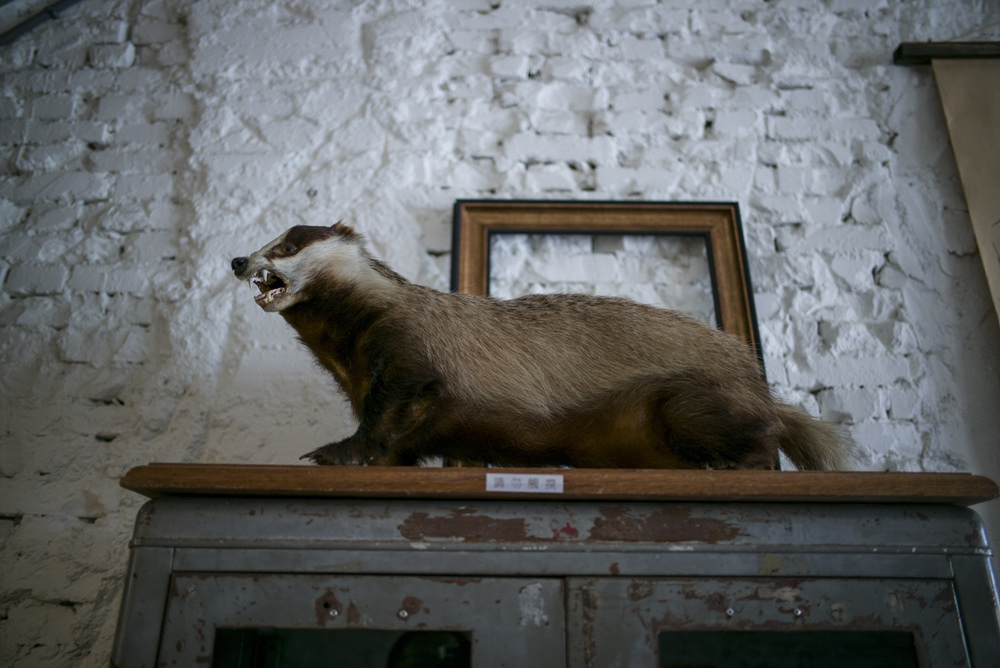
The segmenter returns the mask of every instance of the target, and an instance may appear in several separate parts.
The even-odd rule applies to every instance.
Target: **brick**
[[[163,198],[171,196],[174,190],[175,177],[171,174],[123,174],[116,177],[116,196],[121,200],[145,201],[157,198]]]
[[[21,262],[37,262],[42,245],[43,235],[15,234],[0,235],[0,257],[6,258],[10,263]]]
[[[466,77],[454,77],[448,80],[444,87],[444,90],[449,100],[456,99],[481,99],[485,96],[492,94],[493,82],[487,76],[468,76]]]
[[[126,245],[124,257],[127,261],[135,262],[139,265],[146,267],[154,266],[165,259],[175,257],[178,253],[176,234],[172,232],[141,232],[129,235]]]
[[[86,60],[86,45],[74,34],[59,34],[53,31],[47,35],[43,34],[36,44],[35,63],[47,68],[66,70],[76,69],[82,66]]]
[[[125,268],[103,265],[78,265],[73,268],[66,285],[71,290],[77,292],[123,294],[141,294],[148,284],[147,269],[133,268]]]
[[[497,41],[500,52],[527,55],[539,54],[544,55],[553,55],[553,50],[551,43],[552,39],[551,35],[516,29],[500,29]]]
[[[813,170],[806,167],[778,166],[775,174],[778,192],[784,194],[794,194],[798,193],[809,192],[812,180]]]
[[[31,65],[36,53],[36,45],[27,40],[15,40],[13,43],[4,45],[4,57],[0,62],[0,72],[5,71],[16,71]]]
[[[872,12],[886,7],[886,0],[882,0],[873,2],[869,0],[831,0],[830,5],[831,10],[835,12],[855,11],[860,12]]]
[[[881,134],[876,122],[870,119],[856,118],[831,119],[827,116],[818,114],[798,114],[787,116],[768,116],[767,121],[768,138],[783,140],[808,140],[838,138],[849,138],[861,141],[877,141]]]
[[[28,209],[21,207],[6,199],[0,199],[0,233],[9,231],[22,222],[27,214]]]
[[[29,143],[46,144],[53,144],[72,139],[75,125],[73,122],[45,121],[29,119],[22,127],[22,131],[10,137],[15,143],[25,141]]]
[[[854,256],[864,254],[864,258],[860,265],[852,269],[849,263],[837,265],[841,270],[852,276],[855,270],[863,273],[884,266],[884,257],[879,249],[892,247],[892,243],[888,231],[883,227],[871,227],[838,223],[812,228],[788,245],[786,251],[792,253],[811,253],[831,249]]]
[[[506,89],[513,95],[508,99],[515,104],[537,105],[541,110],[558,111],[587,111],[597,107],[597,91],[591,87],[559,82],[544,84],[533,82],[528,82]]]
[[[451,8],[457,11],[466,11],[487,12],[492,9],[492,0],[446,0],[446,4]]]
[[[13,322],[20,327],[35,327],[62,328],[67,327],[72,318],[72,310],[67,300],[60,295],[56,294],[51,295],[47,294],[38,296],[24,296],[17,300],[18,305],[21,306],[15,317]]]
[[[716,112],[712,128],[713,133],[717,135],[755,135],[759,133],[762,122],[760,115],[755,111],[720,111]]]
[[[469,30],[457,27],[449,33],[450,42],[456,49],[464,54],[472,53],[479,54],[488,54],[492,55],[495,51],[495,42],[492,31],[488,30]]]
[[[135,95],[108,95],[101,98],[98,103],[98,107],[96,116],[97,120],[117,120],[121,119],[140,120],[144,118],[146,110],[149,106],[149,102],[146,97]]]
[[[130,68],[109,73],[91,70],[98,76],[108,77],[114,82],[113,91],[124,95],[133,94],[142,97],[150,97],[150,93],[168,90],[172,86],[177,84],[167,71],[155,66],[147,66],[141,62]]]
[[[792,385],[807,388],[818,382],[832,387],[851,386],[877,386],[912,377],[911,362],[901,356],[883,355],[876,357],[849,357],[842,355],[816,355],[810,357],[808,369],[789,369],[789,378]]]
[[[614,141],[607,137],[584,138],[565,136],[542,136],[532,133],[518,133],[507,140],[504,144],[504,154],[517,161],[534,160],[541,162],[561,160],[584,162],[592,161],[606,164],[612,161],[615,153]]]
[[[52,232],[71,229],[81,217],[82,206],[77,204],[69,206],[59,205],[40,206],[33,208],[31,213],[32,229],[36,232]]]
[[[137,363],[146,361],[148,357],[148,352],[151,338],[147,329],[140,327],[129,327],[128,332],[122,344],[115,352],[115,361]]]
[[[56,120],[69,118],[73,115],[74,103],[74,98],[69,95],[47,95],[35,99],[32,103],[32,117],[39,120]]]
[[[148,61],[162,67],[168,68],[173,66],[186,65],[191,61],[191,56],[190,51],[186,43],[182,40],[175,40],[162,44],[155,52],[155,58],[151,55],[146,55],[141,59],[143,63]]]
[[[10,294],[20,296],[43,295],[58,293],[65,287],[70,272],[64,265],[16,264],[9,270],[4,283],[4,290]]]
[[[785,108],[794,109],[800,111],[813,110],[819,112],[828,111],[833,103],[831,96],[825,90],[803,87],[801,88],[789,89],[781,90],[780,97]]]
[[[458,28],[469,30],[481,31],[503,29],[519,29],[521,33],[533,32],[524,30],[524,13],[523,9],[507,5],[502,5],[484,13],[461,13],[455,12],[448,15],[449,28]],[[566,21],[573,21],[568,16]]]
[[[622,134],[632,132],[636,133],[669,134],[674,137],[683,134],[682,125],[676,122],[676,120],[657,112],[647,112],[639,110],[633,110],[620,113],[613,113],[603,116],[607,120],[614,134]]]
[[[587,77],[591,70],[592,64],[585,59],[566,56],[559,56],[545,59],[544,72],[553,79],[580,82],[584,81]]]
[[[503,177],[497,171],[492,160],[477,160],[470,162],[461,162],[457,164],[448,178],[449,185],[453,188],[461,190],[481,191],[495,189],[502,183]]]
[[[862,251],[855,253],[835,256],[830,263],[830,268],[833,273],[855,289],[860,290],[871,288],[874,284],[873,271],[882,264],[883,254],[877,251]]]
[[[166,146],[172,138],[172,131],[164,122],[150,123],[130,123],[126,122],[118,128],[115,134],[115,141],[128,144],[134,143],[149,146]]]
[[[555,135],[560,134],[578,136],[586,136],[589,131],[589,118],[587,114],[536,110],[530,115],[531,127],[540,134]]]
[[[121,92],[118,75],[120,71],[106,70],[97,70],[89,67],[69,73],[67,89],[77,91],[87,91],[90,97],[98,97],[115,92]]]
[[[610,95],[610,108],[616,111],[642,111],[657,112],[663,110],[666,104],[663,91],[658,89],[641,91],[629,91]]]
[[[118,234],[126,233],[150,228],[154,229],[159,225],[168,224],[168,216],[164,216],[162,207],[154,207],[155,215],[149,212],[139,203],[117,201],[103,211],[98,213],[98,227],[102,230],[108,230]],[[156,221],[152,219],[156,215]]]
[[[182,37],[180,25],[144,16],[141,16],[132,31],[132,41],[137,45],[154,45],[172,41]]]
[[[0,121],[0,145],[9,146],[13,144],[19,144],[24,141],[25,134],[28,128],[28,122],[19,119],[19,120]]]
[[[527,168],[526,184],[531,190],[550,191],[574,191],[577,187],[575,173],[565,164],[552,164],[548,165],[532,165]]]
[[[870,451],[877,466],[876,470],[903,471],[918,471],[922,468],[920,462],[923,446],[923,440],[915,424],[911,422],[880,420],[852,425],[851,432],[855,441]]]
[[[662,40],[656,38],[648,39],[639,38],[631,35],[624,35],[616,48],[625,60],[637,60],[658,59],[663,57],[664,53],[664,45]]]
[[[719,76],[727,81],[737,85],[747,85],[751,84],[758,69],[751,65],[746,65],[731,63],[721,63],[717,62],[712,66],[712,70]]]
[[[102,144],[106,143],[110,141],[110,130],[108,124],[97,122],[78,122],[73,124],[71,131],[73,137],[87,143]]]
[[[118,69],[131,67],[135,62],[136,54],[135,47],[130,41],[119,44],[97,44],[90,47],[88,54],[88,61],[91,66],[101,69]]]
[[[749,203],[751,207],[772,224],[800,222],[804,217],[803,207],[799,198],[788,196],[764,196],[754,196]],[[767,172],[758,171],[763,175]]]
[[[920,390],[907,382],[901,382],[886,390],[887,402],[887,412],[889,417],[894,420],[917,420],[922,410],[922,399]]]
[[[24,100],[9,93],[0,96],[0,120],[20,118],[24,112]]]
[[[19,201],[50,201],[66,199],[73,200],[92,200],[107,199],[111,185],[106,176],[80,171],[69,171],[34,175],[24,181],[14,189],[14,200]]]
[[[501,56],[491,59],[490,64],[490,70],[493,75],[501,77],[522,79],[527,78],[530,59],[527,56],[519,55],[517,56]]]
[[[109,148],[90,152],[89,160],[95,172],[147,173],[160,173],[170,171],[178,167],[181,159],[177,153],[167,149],[160,150],[152,153],[148,150],[122,149]]]
[[[766,118],[767,132],[769,138],[785,140],[802,140],[811,139],[821,136],[820,128],[823,123],[824,119],[817,115],[801,115],[790,118],[786,116],[770,116]]]
[[[613,30],[631,33],[662,34],[677,34],[689,24],[690,11],[684,8],[664,7],[648,0],[628,0],[624,2],[617,0],[614,5],[630,11],[596,12],[590,18],[589,24],[599,31]]]
[[[596,182],[599,189],[613,189],[617,192],[627,195],[638,192],[650,191],[656,193],[658,197],[663,198],[663,194],[673,187],[680,178],[680,174],[667,172],[657,168],[629,168],[613,166],[598,166],[596,173]]]
[[[103,266],[85,265],[74,266],[68,282],[68,287],[72,290],[78,292],[102,292],[106,283],[106,277],[107,267]]]
[[[23,152],[20,165],[22,169],[38,172],[48,172],[58,170],[79,170],[83,168],[82,157],[87,151],[85,146],[79,142],[68,143],[42,146],[31,148]]]
[[[160,120],[165,119],[185,119],[190,117],[194,114],[195,108],[195,104],[191,95],[182,93],[177,93],[158,96],[155,101],[153,115],[154,119]]]
[[[59,358],[62,362],[75,363],[87,363],[97,367],[104,367],[108,365],[113,357],[113,352],[120,343],[119,341],[109,342],[104,333],[74,328],[68,328],[58,335],[56,342]]]
[[[93,39],[95,43],[118,44],[125,42],[127,38],[130,26],[130,22],[123,18],[113,16],[102,20],[92,30]]]

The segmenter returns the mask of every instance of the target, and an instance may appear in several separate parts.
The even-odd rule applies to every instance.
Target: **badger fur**
[[[776,468],[780,448],[798,468],[826,470],[847,467],[846,446],[833,428],[773,399],[750,348],[741,341],[680,314],[618,298],[571,295],[532,295],[509,300],[445,293],[410,283],[367,252],[360,234],[340,223],[329,227],[295,226],[255,253],[231,260],[235,276],[258,287],[257,304],[265,311],[280,313],[343,389],[360,423],[355,434],[303,456],[321,464],[413,465],[423,458],[439,456],[462,462],[494,465],[653,468]]]

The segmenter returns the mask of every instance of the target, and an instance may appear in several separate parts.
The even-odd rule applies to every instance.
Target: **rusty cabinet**
[[[436,665],[613,667],[696,665],[1000,666],[1000,626],[988,543],[978,516],[968,508],[950,504],[804,503],[735,503],[541,499],[386,499],[192,496],[167,496],[149,501],[138,514],[112,663],[122,668],[144,666]]]

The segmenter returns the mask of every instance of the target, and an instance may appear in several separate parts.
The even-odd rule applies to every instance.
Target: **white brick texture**
[[[0,666],[105,666],[109,655],[132,522],[142,499],[116,485],[125,470],[150,461],[297,463],[299,454],[353,432],[354,424],[331,379],[319,372],[281,319],[260,312],[229,270],[229,258],[254,250],[292,224],[349,221],[369,236],[373,251],[410,279],[447,289],[451,208],[456,198],[731,201],[740,203],[770,382],[779,396],[846,425],[857,440],[862,469],[969,471],[999,478],[1000,328],[991,307],[931,70],[892,66],[891,52],[902,41],[1000,38],[1000,4],[978,0],[706,0],[657,3],[650,0],[548,0],[355,3],[337,0],[87,0],[0,49],[0,562]],[[554,259],[577,278],[644,299],[671,297],[670,279],[623,246],[602,243],[603,259]],[[982,510],[992,533],[1000,534],[1000,515]]]

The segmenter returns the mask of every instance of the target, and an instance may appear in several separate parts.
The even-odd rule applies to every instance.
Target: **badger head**
[[[248,256],[234,258],[230,264],[238,280],[245,280],[260,289],[254,300],[265,311],[280,312],[308,298],[308,288],[321,276],[344,279],[360,272],[367,263],[358,235],[351,227],[338,223],[330,227],[314,226],[294,226],[270,243]],[[333,272],[339,276],[329,276]]]

